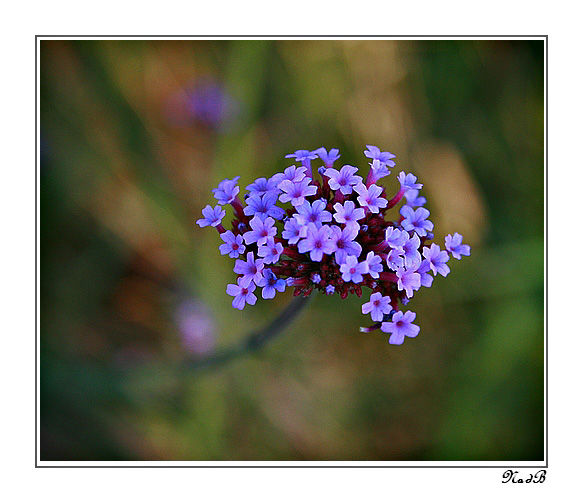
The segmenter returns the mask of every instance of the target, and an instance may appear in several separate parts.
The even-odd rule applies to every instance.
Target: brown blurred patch
[[[172,275],[175,270],[175,261],[168,243],[161,235],[149,209],[148,199],[144,195],[134,184],[117,181],[111,183],[104,183],[93,200],[93,211],[100,215],[101,222],[104,226],[124,242],[126,246],[144,257],[158,270],[167,275]]]
[[[413,157],[414,166],[413,170],[424,185],[422,194],[426,194],[432,210],[431,218],[436,226],[444,235],[456,231],[462,234],[466,242],[471,242],[474,246],[481,241],[487,230],[488,223],[485,202],[476,182],[470,173],[469,167],[458,150],[449,144],[436,142],[426,142],[415,149]]]
[[[407,156],[408,146],[416,131],[410,109],[407,105],[408,92],[407,87],[408,69],[400,53],[399,44],[394,41],[344,41],[342,46],[353,89],[347,100],[347,113],[351,121],[351,129],[357,132],[356,137],[351,139],[358,144],[368,144],[379,145],[382,150],[388,148],[405,164],[409,163]]]

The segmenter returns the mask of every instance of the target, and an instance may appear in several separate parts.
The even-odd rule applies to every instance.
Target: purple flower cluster
[[[239,197],[238,177],[222,181],[213,192],[218,205],[205,207],[202,218],[196,222],[201,226],[215,226],[223,242],[219,247],[221,253],[235,259],[234,271],[238,276],[235,284],[228,284],[227,293],[233,297],[233,307],[240,309],[256,302],[256,288],[260,288],[263,299],[271,299],[288,287],[294,288],[294,296],[308,296],[315,290],[327,295],[338,293],[343,300],[352,294],[362,297],[364,286],[372,290],[369,300],[363,305],[362,312],[371,316],[374,325],[360,329],[366,333],[378,329],[389,334],[390,344],[402,344],[406,337],[416,337],[420,329],[414,322],[416,314],[411,311],[400,311],[400,303],[405,306],[421,287],[430,287],[436,274],[447,276],[450,270],[447,264],[451,256],[457,259],[470,255],[470,247],[462,243],[462,236],[457,233],[445,237],[445,251],[432,241],[434,225],[429,219],[430,213],[424,206],[427,200],[419,195],[422,185],[413,174],[400,173],[397,177],[401,188],[392,198],[387,197],[384,187],[375,183],[388,174],[395,165],[395,155],[368,144],[365,156],[372,161],[364,183],[356,167],[347,164],[337,170],[333,165],[340,157],[338,149],[299,150],[287,156],[300,164],[291,166],[269,178],[260,178],[248,186],[244,206]],[[227,203],[233,207],[234,215],[230,230],[226,230],[222,224]],[[403,201],[396,220],[386,220],[386,213]],[[317,170],[319,177],[313,177],[312,161],[323,163]]]

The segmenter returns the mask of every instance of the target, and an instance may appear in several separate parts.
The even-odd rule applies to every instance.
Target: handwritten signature
[[[502,483],[543,483],[546,478],[546,470],[540,470],[534,474],[529,474],[528,478],[524,479],[518,476],[520,472],[511,470],[506,470],[503,474],[503,478]]]

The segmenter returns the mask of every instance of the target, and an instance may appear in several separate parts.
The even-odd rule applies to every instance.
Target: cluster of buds
[[[338,294],[344,300],[350,293],[362,297],[364,287],[372,290],[369,301],[362,305],[362,313],[370,315],[374,325],[360,328],[365,333],[378,329],[389,334],[390,344],[402,344],[405,336],[416,337],[420,328],[413,323],[416,315],[411,311],[400,311],[400,304],[405,305],[422,286],[430,287],[437,273],[446,276],[450,271],[447,262],[451,256],[457,259],[470,254],[470,246],[462,244],[462,235],[446,235],[444,251],[433,241],[433,224],[428,218],[430,214],[424,206],[427,200],[419,195],[422,186],[414,175],[402,172],[397,176],[401,187],[392,198],[387,197],[384,188],[376,183],[389,174],[395,163],[393,154],[368,145],[364,153],[370,161],[370,168],[364,183],[356,167],[345,164],[339,171],[332,166],[340,157],[338,149],[299,150],[288,156],[300,164],[291,166],[269,178],[260,178],[247,187],[244,205],[239,197],[238,177],[224,180],[213,191],[219,205],[205,207],[199,226],[212,226],[217,229],[223,242],[219,247],[221,253],[235,259],[234,272],[238,275],[237,283],[227,285],[227,294],[233,296],[233,307],[243,309],[245,305],[257,303],[256,288],[260,286],[263,299],[273,299],[276,293],[291,287],[295,296],[307,296],[316,291],[329,295]],[[230,230],[226,230],[222,223],[226,213],[222,206],[232,205],[234,216]],[[386,213],[401,203],[396,220],[386,220]],[[324,164],[317,169],[318,177],[313,177],[311,162],[317,158]]]

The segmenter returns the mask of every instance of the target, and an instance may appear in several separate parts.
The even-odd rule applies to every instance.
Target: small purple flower
[[[388,227],[386,230],[386,241],[391,248],[403,247],[409,238],[409,234],[405,231],[398,228]]]
[[[413,230],[420,236],[426,236],[433,228],[433,223],[427,219],[430,214],[428,210],[422,207],[419,208],[414,211],[410,206],[404,205],[400,210],[400,214],[405,218],[401,223],[402,227],[407,231],[411,231]]]
[[[371,313],[371,317],[374,322],[381,322],[383,319],[385,314],[390,314],[392,309],[390,304],[391,298],[388,296],[383,296],[380,292],[376,292],[370,295],[370,301],[362,305],[362,313],[365,314]]]
[[[389,175],[390,172],[386,164],[382,163],[379,159],[374,159],[370,164],[371,168],[367,178],[366,184],[370,185],[371,184],[376,183],[380,179]]]
[[[226,213],[220,206],[215,206],[214,208],[209,205],[207,205],[202,211],[203,218],[196,221],[197,224],[201,227],[210,226],[214,227],[221,224],[222,220]]]
[[[435,276],[439,273],[443,276],[447,276],[450,271],[449,267],[445,264],[449,259],[449,254],[445,251],[441,251],[439,246],[434,243],[429,247],[424,247],[422,252]]]
[[[264,178],[259,178],[251,184],[245,188],[252,194],[260,195],[273,191],[278,191],[277,185],[276,181],[272,178],[268,179]]]
[[[417,183],[417,177],[410,173],[406,175],[403,171],[398,175],[398,179],[400,183],[402,188],[408,191],[413,190],[419,190],[424,186],[420,183]]]
[[[364,262],[358,262],[357,256],[351,255],[346,258],[345,262],[340,265],[340,270],[342,275],[342,279],[346,282],[352,281],[357,284],[363,282],[363,274],[366,274],[368,271],[368,265]]]
[[[263,259],[259,259],[255,260],[253,252],[248,252],[247,257],[247,261],[239,260],[235,261],[234,272],[237,274],[243,274],[241,285],[247,287],[250,283],[258,281],[261,277],[261,273],[264,268],[264,263]]]
[[[319,262],[323,259],[323,254],[332,254],[336,248],[331,238],[331,229],[329,226],[325,225],[319,228],[313,223],[309,223],[306,227],[307,231],[306,237],[298,243],[298,252],[303,253],[310,252],[310,259],[315,262]]]
[[[421,285],[425,287],[431,287],[434,277],[430,273],[430,266],[429,261],[423,260],[418,268],[416,272],[420,274],[421,280]]]
[[[383,322],[381,328],[382,332],[390,333],[389,343],[399,345],[403,344],[405,336],[410,337],[416,337],[420,331],[420,327],[412,323],[415,319],[416,315],[413,311],[408,311],[404,312],[398,311],[393,315],[391,322]]]
[[[359,195],[357,199],[362,207],[366,207],[373,213],[379,213],[380,208],[385,208],[388,203],[387,199],[379,196],[384,189],[374,184],[373,184],[367,188],[364,184],[360,183],[355,188],[355,190]]]
[[[271,180],[272,180],[280,190],[280,185],[282,181],[287,180],[291,181],[295,183],[300,181],[306,177],[306,167],[302,167],[290,166],[284,170],[284,173],[278,173],[272,176]]]
[[[445,247],[448,252],[451,253],[453,258],[460,260],[462,256],[470,256],[470,246],[462,243],[463,236],[455,232],[453,236],[449,234],[445,238]]]
[[[362,182],[362,177],[355,175],[358,170],[358,168],[348,165],[344,165],[339,172],[333,168],[327,168],[324,173],[329,179],[328,183],[330,188],[333,190],[340,190],[342,194],[347,195],[351,194],[353,191],[353,186],[357,185]]]
[[[238,278],[237,285],[232,284],[228,284],[226,291],[228,295],[234,296],[232,303],[233,307],[240,310],[244,308],[246,303],[253,305],[257,302],[257,297],[253,293],[256,287],[255,283],[246,283],[243,278]]]
[[[306,225],[300,224],[296,218],[290,218],[284,225],[284,229],[282,233],[282,237],[287,240],[289,244],[297,244],[300,239],[306,237],[307,229]]]
[[[420,240],[418,236],[415,232],[414,235],[405,242],[403,246],[404,254],[405,268],[417,268],[422,260],[420,252],[419,254]]]
[[[340,226],[333,225],[331,228],[331,239],[335,247],[334,251],[335,253],[335,259],[338,265],[345,262],[347,256],[354,256],[358,257],[362,253],[362,248],[360,244],[354,241],[359,231],[358,227],[352,226],[347,226],[341,230]]]
[[[243,235],[246,244],[249,245],[256,242],[258,246],[264,244],[271,236],[272,238],[277,234],[277,229],[274,225],[274,219],[268,216],[265,220],[255,215],[250,221],[249,224],[252,229]]]
[[[314,151],[321,159],[325,165],[326,168],[331,168],[336,160],[340,159],[339,150],[333,147],[327,154],[327,150],[323,147],[321,147]]]
[[[343,223],[349,226],[354,226],[359,227],[358,220],[365,218],[365,213],[364,209],[360,208],[355,208],[355,203],[352,201],[347,201],[342,205],[337,202],[334,206],[335,211],[334,218],[338,223]]]
[[[424,206],[426,202],[426,197],[419,197],[419,190],[409,190],[405,192],[406,204],[413,208],[420,207]]]
[[[294,183],[288,180],[284,180],[279,184],[279,188],[284,192],[280,197],[280,201],[283,203],[290,201],[292,205],[296,207],[303,204],[305,200],[305,197],[315,195],[317,191],[317,186],[310,184],[311,180],[305,176],[301,181]]]
[[[410,270],[401,267],[397,269],[396,274],[398,278],[397,285],[399,291],[406,290],[406,296],[410,299],[413,295],[415,290],[418,290],[421,286],[421,279],[420,274],[410,269]]]
[[[234,235],[232,231],[229,230],[219,235],[220,237],[225,243],[219,246],[220,253],[223,255],[228,254],[232,258],[237,258],[241,254],[245,253],[245,245],[243,245],[243,237],[240,235]]]
[[[276,291],[284,292],[286,285],[286,281],[282,279],[278,279],[274,273],[269,269],[264,269],[262,278],[258,282],[258,286],[262,287],[262,298],[267,299],[271,299],[275,297]]]
[[[250,195],[247,199],[247,205],[244,209],[244,214],[250,216],[256,216],[262,219],[269,217],[279,220],[283,218],[286,212],[281,208],[276,206],[276,203],[278,199],[278,193],[273,190],[262,195],[256,194]]]
[[[313,283],[317,284],[321,282],[322,281],[322,277],[317,273],[313,273],[310,278]]]
[[[331,295],[335,293],[336,289],[335,290],[335,286],[331,285],[327,285],[325,289],[325,291],[327,295]]]
[[[305,280],[304,278],[296,277],[289,277],[287,278],[286,279],[286,285],[289,286],[296,286],[305,284]]]
[[[303,166],[310,170],[311,166],[311,160],[317,158],[317,153],[306,150],[296,150],[293,154],[289,154],[284,157],[287,158],[293,158],[297,161],[302,163]]]
[[[381,152],[379,148],[375,146],[370,145],[366,145],[368,150],[365,150],[364,153],[367,158],[371,158],[373,160],[379,160],[380,163],[390,167],[395,167],[395,162],[391,160],[396,156],[389,152]]]
[[[237,183],[240,177],[241,176],[237,176],[232,179],[226,179],[220,182],[217,188],[213,189],[214,196],[218,201],[219,205],[223,205],[231,203],[236,197],[239,193],[240,189]]]
[[[273,238],[268,238],[265,244],[258,247],[258,255],[264,259],[264,264],[273,264],[278,262],[281,255],[283,251],[283,245],[280,243],[276,243]]]
[[[311,203],[306,201],[301,205],[297,207],[297,214],[294,216],[300,224],[305,225],[309,223],[315,223],[319,228],[323,222],[328,222],[332,221],[332,214],[326,210],[326,201],[319,199]]]
[[[366,263],[368,268],[368,272],[372,278],[379,278],[379,273],[383,271],[383,267],[382,260],[380,256],[375,254],[373,251],[369,251],[364,262]]]
[[[390,249],[387,255],[386,261],[388,268],[394,271],[398,270],[399,268],[403,268],[405,265],[404,252],[403,247],[394,247]]]

